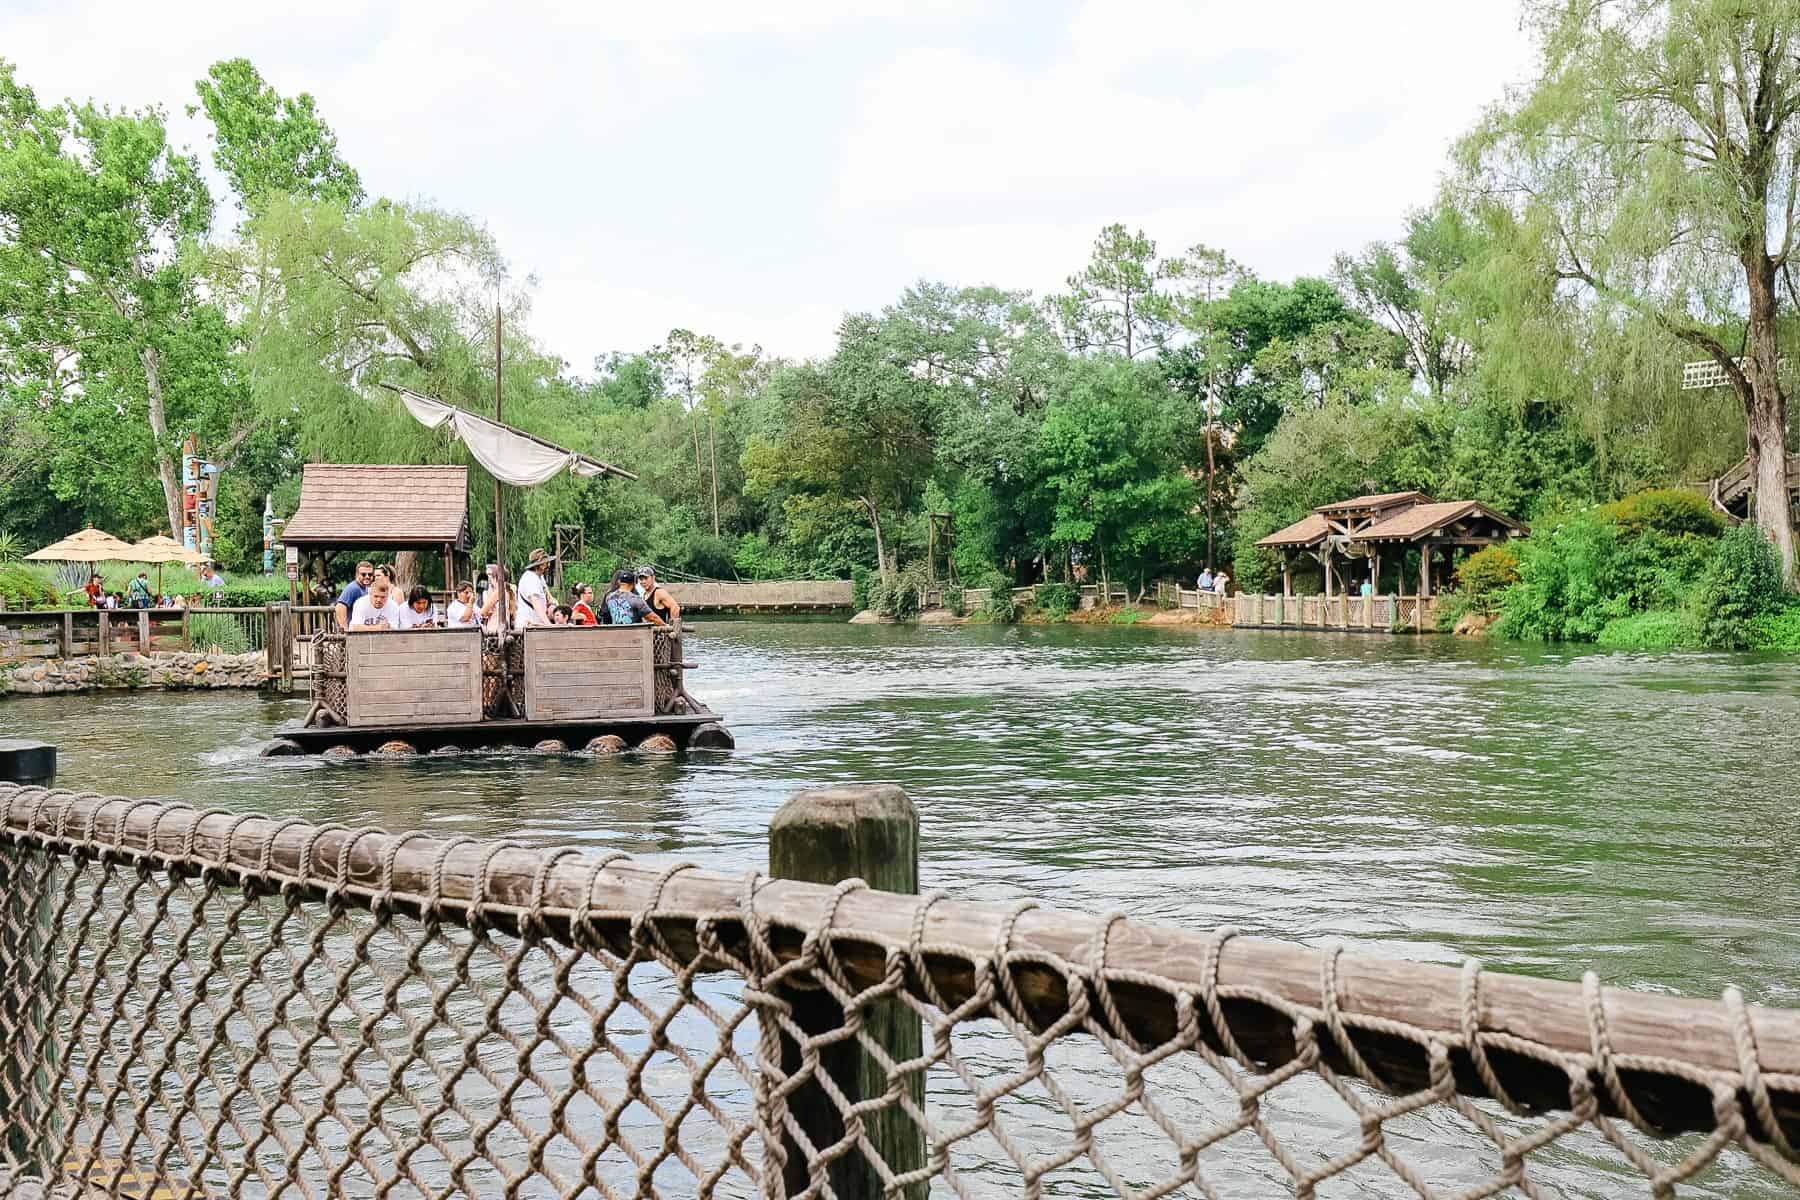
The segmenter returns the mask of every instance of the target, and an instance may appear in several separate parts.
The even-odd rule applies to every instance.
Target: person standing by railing
[[[346,586],[338,597],[334,607],[334,613],[338,628],[342,631],[348,630],[352,612],[357,601],[367,594],[369,587],[375,575],[374,564],[366,559],[357,563],[354,580]]]
[[[681,606],[667,589],[659,586],[654,565],[644,564],[637,569],[636,577],[641,595],[650,608],[663,622],[673,628],[679,625]]]
[[[1197,579],[1197,590],[1203,592],[1209,592],[1213,590],[1214,584],[1214,577],[1210,567],[1203,569]]]

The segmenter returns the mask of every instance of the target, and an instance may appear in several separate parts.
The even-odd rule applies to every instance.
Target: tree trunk
[[[1206,434],[1207,460],[1207,496],[1206,500],[1207,534],[1206,567],[1208,571],[1214,570],[1215,538],[1215,519],[1214,496],[1215,464],[1209,401],[1209,422]]]
[[[696,468],[696,488],[703,486],[706,476],[702,458],[698,427],[698,411],[690,411],[690,421]]]
[[[863,501],[869,513],[876,543],[879,576],[884,584],[891,584],[894,573],[888,561],[885,549],[882,527],[877,504],[872,498],[864,497]]]
[[[716,436],[712,414],[708,413],[708,440],[711,465],[711,487],[713,530],[715,537],[721,536],[720,520],[716,443]]]
[[[1745,366],[1750,386],[1748,398],[1739,393],[1745,404],[1748,448],[1754,485],[1754,522],[1775,545],[1791,586],[1795,577],[1795,543],[1787,480],[1786,403],[1779,378],[1778,305],[1774,264],[1759,244],[1745,259],[1750,308],[1748,357]]]
[[[149,422],[152,431],[158,472],[165,500],[170,536],[177,542],[182,541],[182,494],[174,464],[166,451],[168,434],[160,373],[160,354],[154,347],[145,347],[140,352],[140,360],[145,372]]]
[[[396,586],[401,594],[401,602],[404,603],[404,595],[418,579],[417,551],[397,551],[393,563],[397,577]]]

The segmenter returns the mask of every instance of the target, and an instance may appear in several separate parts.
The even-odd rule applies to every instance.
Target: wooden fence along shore
[[[1716,1002],[1549,980],[1341,953],[1239,934],[917,895],[918,814],[898,787],[842,788],[797,795],[770,824],[771,877],[601,853],[358,829],[0,784],[0,1198],[157,1186],[173,1194],[890,1197],[1025,1195],[1313,1195],[1322,1183],[1375,1195],[1667,1195],[1690,1179],[1722,1194],[1764,1195],[1800,1179],[1800,1012],[1747,1006],[1734,988]]]

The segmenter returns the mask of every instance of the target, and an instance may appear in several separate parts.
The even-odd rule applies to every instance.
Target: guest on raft
[[[404,629],[431,627],[436,625],[431,594],[428,588],[421,584],[413,587],[408,594],[406,605],[402,608],[397,628]]]
[[[474,600],[474,588],[472,582],[465,580],[458,582],[454,596],[447,608],[446,625],[451,628],[459,628],[472,627],[478,623]]]
[[[338,597],[334,606],[335,619],[340,630],[347,630],[350,625],[352,611],[356,603],[366,595],[375,576],[375,568],[372,562],[366,560],[357,562],[354,579],[346,586]]]
[[[576,601],[572,608],[573,624],[586,626],[597,625],[599,622],[593,606],[594,594],[591,584],[579,583],[574,588]]]
[[[559,605],[551,610],[551,625],[564,626],[572,624],[573,610],[569,605]]]
[[[549,558],[545,550],[537,548],[530,551],[527,568],[520,577],[517,590],[522,606],[529,614],[520,622],[520,626],[550,624],[551,611],[555,606],[555,599],[549,592],[541,570],[549,564]]]
[[[351,611],[349,632],[390,631],[402,628],[402,606],[394,599],[392,586],[384,576],[376,576],[371,582],[367,593],[356,601]]]
[[[621,568],[614,576],[614,588],[605,599],[605,605],[611,625],[630,625],[641,621],[660,626],[666,625],[663,619],[632,587],[633,574],[629,569]]]
[[[517,590],[510,583],[504,568],[496,564],[488,564],[487,571],[489,585],[486,590],[479,611],[483,629],[490,634],[501,634],[509,613],[516,623],[519,604]]]
[[[661,619],[664,624],[674,627],[679,623],[681,609],[679,604],[668,590],[658,585],[655,567],[650,564],[641,565],[636,574],[640,594],[649,606]]]

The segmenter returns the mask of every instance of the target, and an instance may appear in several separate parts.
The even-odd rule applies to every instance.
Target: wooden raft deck
[[[512,746],[529,748],[544,740],[557,739],[578,750],[594,737],[614,733],[631,745],[658,732],[670,736],[680,748],[730,750],[735,744],[715,713],[701,713],[563,720],[496,719],[426,725],[403,723],[350,726],[286,726],[277,731],[277,738],[297,745],[301,754],[316,754],[335,746],[348,746],[361,754],[392,740],[405,741],[422,753],[448,747],[475,749]]]

